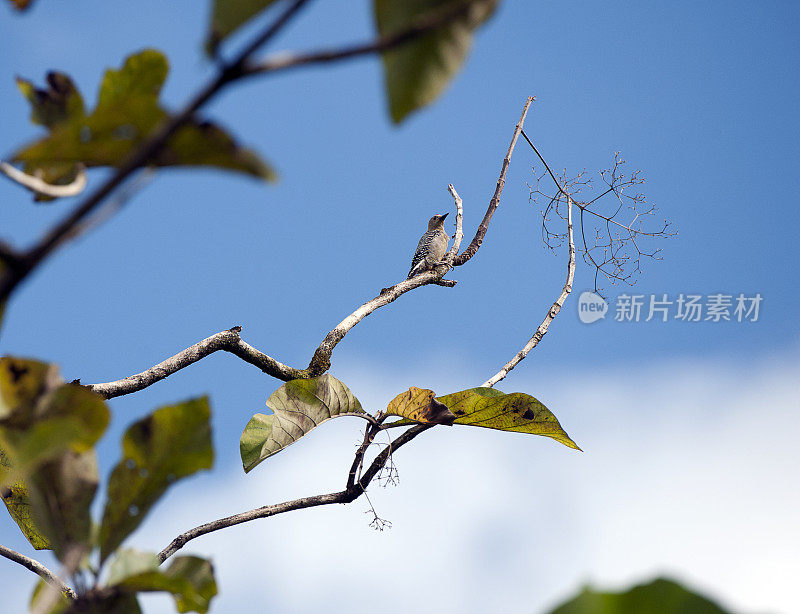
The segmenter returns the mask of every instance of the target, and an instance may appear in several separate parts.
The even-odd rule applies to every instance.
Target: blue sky
[[[335,561],[343,548],[396,552],[387,563],[416,560],[403,531],[438,510],[453,528],[428,573],[465,559],[475,582],[502,561],[541,568],[541,551],[517,552],[506,527],[532,514],[558,522],[547,529],[554,551],[567,543],[579,548],[547,586],[527,598],[498,576],[491,583],[514,611],[537,611],[587,581],[623,582],[669,570],[727,600],[737,611],[789,613],[789,589],[774,575],[747,584],[745,571],[698,564],[749,530],[753,518],[777,527],[763,539],[784,542],[795,499],[781,500],[799,459],[792,443],[777,456],[763,428],[780,424],[779,440],[797,429],[798,328],[795,313],[800,296],[793,249],[800,216],[798,209],[800,8],[793,3],[506,2],[477,36],[470,61],[442,98],[398,127],[389,123],[377,58],[249,81],[225,92],[204,110],[274,164],[282,178],[276,186],[217,171],[165,171],[103,227],[61,250],[25,284],[8,308],[0,351],[58,362],[66,378],[105,382],[139,371],[213,333],[239,323],[246,341],[290,365],[303,367],[326,332],[379,289],[404,277],[417,240],[430,214],[453,209],[446,187],[452,181],[463,198],[468,239],[484,212],[525,96],[536,95],[525,129],[555,169],[594,171],[609,166],[616,150],[648,180],[643,190],[680,233],[663,243],[663,261],[647,262],[636,288],[606,286],[606,293],[763,295],[759,322],[580,323],[576,295],[593,284],[589,268],[578,268],[574,292],[542,343],[498,388],[532,393],[550,407],[586,453],[573,454],[539,438],[463,429],[422,439],[402,455],[409,467],[400,492],[381,493],[382,513],[396,523],[389,536],[372,534],[358,509],[329,510],[237,530],[242,542],[282,539],[280,527],[291,527],[282,561],[301,570],[314,558]],[[564,254],[554,257],[541,245],[539,209],[526,200],[535,156],[521,142],[514,156],[500,208],[478,257],[452,273],[457,288],[423,287],[366,319],[336,348],[333,371],[373,410],[412,384],[445,393],[480,384],[516,352],[533,332],[563,284]],[[91,105],[103,71],[145,46],[164,50],[172,64],[163,99],[177,109],[214,70],[200,53],[210,4],[193,2],[40,2],[24,17],[0,9],[0,102],[4,111],[0,156],[38,135],[12,79],[16,74],[40,82],[49,68],[72,74]],[[217,497],[234,488],[220,515],[340,485],[339,468],[324,453],[349,455],[359,425],[330,427],[244,477],[239,470],[238,441],[241,428],[279,383],[228,355],[212,357],[141,393],[113,401],[114,422],[99,451],[105,473],[117,459],[123,427],[155,407],[204,392],[212,396],[216,470],[178,486],[131,542],[158,548],[147,528],[162,538],[214,515],[189,515],[184,497],[202,512],[211,484]],[[315,2],[270,50],[315,48],[370,37],[369,2]],[[674,486],[679,509],[697,509],[695,529],[716,524],[714,499],[728,501],[717,542],[667,553],[654,526],[665,508],[637,486],[647,472]],[[25,245],[31,242],[74,203],[36,204],[7,180],[0,183],[0,236]],[[453,488],[448,498],[477,510],[472,525],[437,495],[437,479],[475,491],[466,471],[451,481],[441,462],[466,464],[496,497],[488,508]],[[602,513],[619,506],[617,517],[640,530],[636,553],[603,538]],[[755,542],[748,551],[761,568],[788,568],[781,545],[763,552]],[[349,541],[318,548],[309,536],[339,521]],[[223,539],[197,540],[195,551],[235,566]],[[262,592],[244,583],[220,597],[216,612],[230,611],[233,597],[261,599]],[[446,611],[463,594],[454,586],[429,590]],[[618,484],[601,491],[587,469],[617,471]],[[300,587],[289,610],[314,611],[313,591]],[[0,542],[25,550],[23,541],[9,523],[0,524]],[[0,575],[8,584],[27,581],[26,571],[7,564]],[[744,454],[753,480],[729,483]],[[701,496],[704,482],[723,490],[719,497]],[[332,469],[313,476],[300,470],[321,464]],[[483,531],[486,517],[506,526]],[[775,491],[759,490],[766,472]],[[89,181],[96,186],[105,171],[92,171]],[[288,546],[301,542],[308,560]],[[265,490],[253,499],[250,482]]]

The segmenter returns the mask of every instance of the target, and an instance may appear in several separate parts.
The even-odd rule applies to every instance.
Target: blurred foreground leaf
[[[159,104],[158,97],[168,72],[166,56],[155,50],[149,49],[128,57],[120,70],[107,70],[102,82],[97,105],[91,114],[84,114],[80,96],[76,91],[64,96],[51,92],[39,96],[31,84],[20,80],[20,87],[33,105],[32,118],[39,123],[43,123],[51,128],[50,135],[17,151],[13,156],[14,161],[24,163],[25,171],[31,174],[41,173],[51,183],[65,180],[68,170],[81,163],[88,167],[106,166],[119,167],[169,115]],[[194,119],[179,129],[156,156],[148,163],[158,166],[209,166],[241,172],[267,180],[275,180],[275,173],[255,153],[240,146],[226,131],[212,123]],[[59,76],[59,82],[71,93],[74,89],[69,78],[59,73],[50,73]]]
[[[245,427],[240,440],[240,450],[243,466],[246,473],[250,471],[264,459],[279,452],[305,435],[324,421],[342,414],[353,413],[365,414],[360,404],[346,385],[329,374],[315,378],[292,380],[283,385],[272,394],[266,402],[269,409],[273,411],[272,415],[255,414]]]
[[[62,561],[72,548],[88,549],[91,523],[89,509],[99,482],[93,446],[105,430],[109,420],[109,412],[102,398],[87,389],[74,384],[63,384],[55,366],[38,361],[4,356],[0,361],[0,464],[2,468],[2,498],[11,516],[35,548],[52,548]]]
[[[203,614],[208,611],[211,599],[218,593],[211,563],[204,559],[192,556],[182,556],[174,557],[169,566],[163,569],[159,567],[158,559],[155,554],[126,549],[119,552],[112,564],[108,582],[108,586],[115,586],[127,592],[144,592],[163,591],[171,593],[175,600],[178,612],[199,612]]]
[[[275,2],[275,0],[214,0],[210,26],[206,42],[206,51],[213,56],[222,40],[264,9]]]
[[[707,598],[692,592],[672,580],[660,578],[646,584],[638,585],[627,591],[615,593],[611,592],[599,592],[587,587],[582,590],[578,596],[552,610],[547,614],[728,614],[722,608]]]
[[[6,356],[0,359],[0,448],[4,449],[14,470],[23,473],[43,460],[57,455],[67,449],[77,452],[90,450],[106,429],[110,416],[107,406],[100,396],[76,384],[64,384],[60,377],[56,366],[33,360]]]
[[[62,563],[73,556],[78,560],[91,549],[91,524],[90,507],[99,484],[96,455],[93,449],[79,453],[67,451],[59,456],[43,463],[26,479],[35,527],[47,540],[51,548]]]
[[[493,12],[499,0],[405,0],[401,2],[393,0],[374,0],[374,14],[378,32],[382,36],[398,33],[408,29],[426,17],[441,14],[460,4],[471,5],[464,15],[405,44],[382,54],[385,80],[391,116],[394,122],[399,123],[410,113],[434,101],[443,91],[461,67],[470,49],[474,32]]]
[[[2,486],[0,493],[9,513],[24,535],[36,550],[51,549],[50,543],[37,527],[33,518],[33,512],[27,487],[23,482],[18,482],[9,486]]]
[[[203,397],[175,405],[163,407],[128,428],[123,438],[123,457],[113,470],[109,479],[107,499],[99,534],[101,562],[105,560],[142,521],[151,508],[171,484],[202,469],[211,469],[213,462],[213,452],[211,443],[210,410],[208,399]]]

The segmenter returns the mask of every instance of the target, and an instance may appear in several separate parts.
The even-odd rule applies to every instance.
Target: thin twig
[[[18,184],[35,193],[54,198],[69,197],[78,195],[84,190],[87,184],[87,177],[84,165],[79,165],[78,171],[74,180],[68,184],[62,185],[50,184],[38,177],[27,174],[8,163],[4,161],[0,161],[0,172],[7,177]]]
[[[528,355],[531,350],[538,344],[547,332],[552,321],[558,314],[572,290],[575,270],[575,248],[573,235],[572,212],[572,198],[567,194],[567,203],[568,209],[567,218],[569,245],[569,254],[567,275],[565,283],[559,296],[548,311],[544,319],[531,338],[521,350],[493,376],[481,385],[484,387],[491,387],[506,377],[511,370]]]
[[[77,596],[74,590],[68,586],[54,573],[42,564],[35,560],[0,544],[0,555],[10,560],[19,564],[40,576],[43,580],[63,593],[67,594],[70,598],[75,599]]]
[[[505,184],[506,175],[515,146],[517,140],[522,130],[527,113],[531,103],[536,99],[533,97],[528,97],[525,103],[520,119],[516,125],[508,150],[502,164],[501,172],[497,182],[495,191],[483,219],[480,224],[473,239],[468,247],[459,255],[454,259],[453,266],[460,266],[464,264],[475,255],[481,245],[489,226],[493,214],[499,205],[501,194]]]
[[[226,528],[261,518],[265,518],[291,511],[324,505],[339,503],[345,504],[353,501],[362,495],[371,481],[387,461],[392,450],[387,447],[378,455],[364,474],[353,486],[338,492],[301,498],[295,500],[259,508],[210,522],[194,528],[179,535],[165,548],[158,555],[159,561],[163,562],[184,546],[188,542],[203,535]],[[395,441],[392,447],[397,450],[433,425],[426,424],[415,426],[402,433]]]
[[[307,377],[305,372],[288,366],[263,353],[249,345],[240,338],[241,327],[237,326],[210,336],[145,371],[116,381],[87,385],[88,388],[108,399],[136,392],[149,386],[219,350],[226,351],[259,368],[265,373],[283,381]]]
[[[456,191],[453,185],[449,183],[448,190],[453,198],[457,210],[456,221],[456,230],[453,244],[448,251],[444,259],[447,262],[452,263],[459,251],[463,238],[463,201]]]

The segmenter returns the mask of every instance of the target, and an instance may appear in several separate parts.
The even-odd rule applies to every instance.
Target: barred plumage
[[[421,237],[412,260],[411,267],[408,278],[424,271],[429,270],[441,262],[447,250],[449,239],[448,235],[444,229],[444,220],[448,214],[446,213],[441,215],[435,215],[429,220],[428,229]]]

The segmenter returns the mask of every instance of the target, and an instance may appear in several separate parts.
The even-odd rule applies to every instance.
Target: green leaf
[[[102,397],[76,384],[63,384],[54,365],[27,359],[4,357],[0,361],[0,441],[4,481],[3,499],[12,517],[35,548],[51,547],[62,560],[72,548],[87,549],[89,545],[91,522],[89,508],[99,483],[93,446],[105,430],[109,420],[109,412]]]
[[[672,580],[660,578],[646,584],[639,585],[627,591],[618,593],[598,592],[588,587],[583,589],[578,596],[552,610],[548,614],[726,614],[725,610],[710,600],[685,588]]]
[[[150,509],[171,484],[202,469],[210,469],[213,463],[213,452],[211,443],[210,410],[208,399],[203,397],[175,405],[163,407],[128,428],[123,439],[123,458],[112,471],[108,485],[108,495],[99,535],[101,562],[140,524]]]
[[[9,513],[30,543],[36,550],[51,549],[50,543],[45,535],[37,528],[33,518],[33,512],[27,487],[23,482],[18,482],[7,487],[3,486],[1,494]]]
[[[16,472],[23,474],[41,461],[56,456],[67,449],[77,452],[90,450],[106,429],[111,415],[102,397],[76,384],[62,384],[56,366],[33,360],[3,356],[0,360],[0,446],[9,455],[7,460]]]
[[[382,37],[402,32],[426,19],[452,12],[459,3],[471,5],[460,17],[450,20],[447,24],[382,54],[384,73],[391,115],[394,122],[399,123],[410,113],[434,101],[442,92],[461,67],[470,49],[474,32],[493,12],[499,0],[405,0],[401,2],[394,0],[374,0],[374,15],[378,31]]]
[[[386,413],[398,416],[422,423],[452,425],[456,417],[444,404],[435,399],[435,393],[431,390],[412,387],[407,391],[400,394],[388,404]]]
[[[53,389],[61,380],[56,366],[38,361],[7,356],[0,358],[0,419],[6,420],[14,414],[15,421],[32,421],[32,415],[34,406],[47,390]]]
[[[42,125],[51,130],[56,126],[70,120],[81,121],[85,116],[83,99],[69,76],[63,73],[52,71],[46,75],[47,89],[36,88],[32,82],[17,77],[17,87],[31,104],[31,122]],[[64,185],[74,182],[81,170],[81,165],[70,162],[52,162],[51,164],[38,166],[35,171],[42,180],[53,185]],[[52,201],[54,197],[38,194],[34,194],[34,201]]]
[[[365,413],[360,404],[346,385],[329,374],[315,378],[292,380],[283,385],[272,394],[266,402],[269,409],[273,411],[272,415],[255,414],[245,427],[240,440],[240,450],[243,466],[246,474],[266,458],[279,452],[305,435],[324,421],[343,414],[356,413],[361,414]]]
[[[222,40],[264,9],[275,2],[275,0],[214,0],[213,9],[209,31],[206,42],[206,51],[213,56]]]
[[[99,483],[96,456],[93,449],[82,453],[67,451],[56,458],[44,462],[27,478],[25,483],[29,491],[34,525],[46,538],[57,557],[63,562],[74,556],[82,555],[89,551],[91,544],[91,524],[90,507]]]
[[[154,553],[125,548],[117,550],[114,558],[109,565],[109,575],[106,581],[107,586],[114,586],[119,584],[129,577],[148,572],[157,570],[159,566],[158,556]]]
[[[19,89],[30,103],[31,109],[31,122],[50,128],[68,120],[83,117],[85,113],[83,99],[70,77],[62,72],[52,71],[46,74],[47,89],[36,88],[33,83],[17,76],[16,82]]]
[[[505,394],[492,388],[478,387],[438,397],[439,401],[447,406],[456,416],[455,424],[460,424],[509,431],[540,435],[550,437],[569,447],[580,450],[563,429],[556,418],[545,406],[532,396],[522,393]]]
[[[204,559],[192,556],[183,556],[175,557],[166,569],[159,569],[158,559],[155,554],[138,552],[133,550],[122,550],[112,564],[108,586],[116,586],[123,590],[134,592],[166,591],[173,595],[179,612],[207,612],[212,598],[218,593],[211,563]]]
[[[50,134],[14,153],[13,160],[24,163],[27,173],[44,172],[47,181],[63,180],[67,170],[73,169],[78,162],[88,167],[109,166],[118,167],[140,146],[161,123],[169,119],[170,114],[159,105],[158,97],[168,72],[168,61],[160,52],[150,49],[128,57],[120,70],[107,70],[101,85],[97,106],[90,115],[74,113],[53,126]],[[276,178],[274,171],[253,152],[240,146],[225,130],[209,122],[194,119],[179,129],[149,164],[162,167],[175,166],[208,166],[241,172],[270,181]]]

